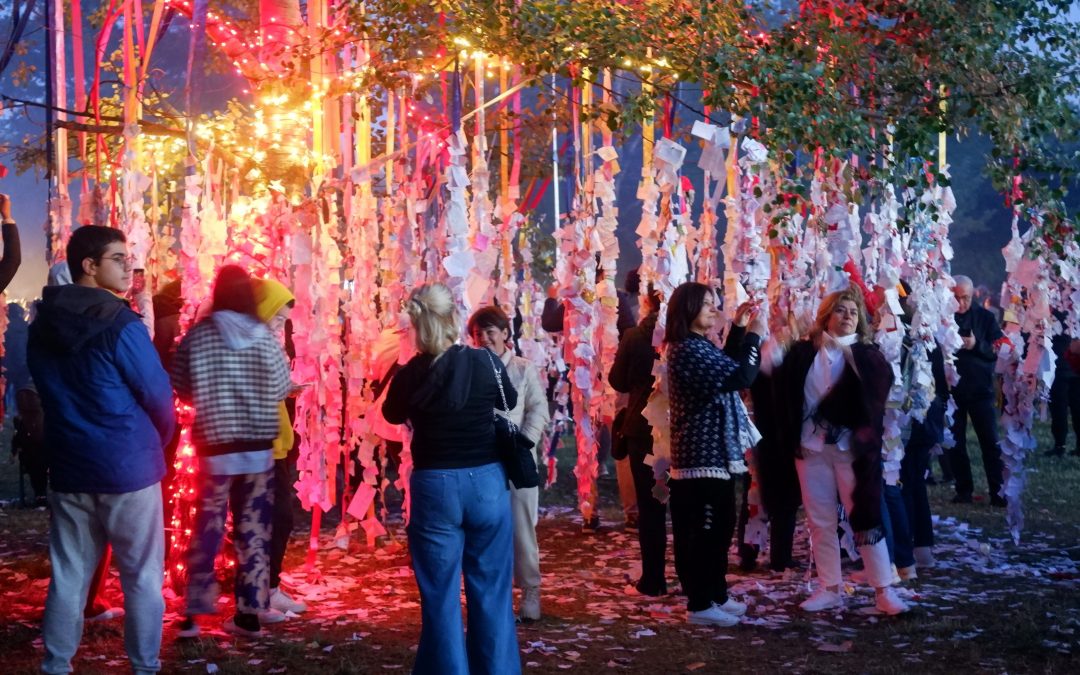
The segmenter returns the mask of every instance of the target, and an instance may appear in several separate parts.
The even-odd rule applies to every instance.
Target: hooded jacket
[[[264,324],[254,317],[229,311],[216,311],[193,327],[180,342],[172,364],[172,382],[180,399],[195,406],[193,441],[198,455],[205,457],[270,449],[279,431],[278,403],[288,395],[291,385],[285,356],[280,345]]]
[[[256,279],[253,283],[253,289],[257,306],[256,312],[260,320],[267,324],[284,307],[291,302],[295,302],[295,297],[288,288],[276,280],[268,279],[264,280]],[[278,406],[279,412],[279,428],[278,435],[273,442],[273,459],[278,460],[285,459],[294,444],[295,439],[292,422],[287,409],[285,402],[281,401]]]
[[[393,424],[410,423],[413,433],[411,449],[415,469],[449,469],[475,467],[497,461],[494,421],[494,409],[503,407],[491,359],[498,360],[497,356],[487,350],[454,345],[436,359],[431,354],[421,353],[413,357],[391,380],[383,407],[383,413],[387,421]],[[517,406],[517,392],[503,367],[499,369],[508,406],[511,410]]]
[[[51,488],[59,492],[116,494],[137,491],[160,481],[166,473],[162,449],[176,431],[173,398],[168,376],[161,365],[145,326],[124,300],[104,289],[70,285],[45,288],[29,333],[27,361],[43,403]]]

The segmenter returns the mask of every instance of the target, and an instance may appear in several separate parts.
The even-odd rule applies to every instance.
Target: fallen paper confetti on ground
[[[1042,527],[1032,526],[1021,546],[1014,546],[988,506],[957,508],[946,505],[950,490],[935,489],[937,563],[898,591],[914,607],[911,614],[887,618],[873,609],[873,591],[853,584],[844,610],[808,616],[797,605],[810,593],[808,570],[740,572],[734,552],[729,560],[731,594],[750,606],[743,623],[731,629],[687,625],[684,598],[677,595],[655,598],[627,595],[626,586],[640,573],[636,534],[622,529],[611,482],[602,482],[604,525],[597,534],[582,534],[580,515],[560,503],[543,507],[538,531],[541,548],[543,620],[517,627],[523,665],[527,672],[869,672],[916,668],[921,672],[1008,671],[1070,672],[1080,648],[1080,522],[1046,520]],[[347,551],[333,546],[337,523],[326,523],[317,573],[304,572],[307,532],[298,532],[287,556],[283,587],[311,608],[305,613],[265,628],[266,637],[252,642],[222,632],[220,623],[232,615],[233,601],[226,581],[218,616],[206,618],[201,639],[180,643],[175,636],[183,599],[169,599],[162,656],[166,672],[277,673],[362,673],[411,669],[419,632],[419,599],[404,545],[369,550],[354,539]],[[0,595],[5,599],[0,638],[6,646],[4,672],[36,672],[43,650],[39,631],[48,570],[46,512],[0,507]],[[128,669],[122,642],[122,622],[87,625],[76,665],[78,672],[111,673]],[[801,524],[796,535],[796,559],[806,561],[806,534]],[[392,521],[391,536],[404,543],[401,521]],[[677,589],[669,544],[668,588]],[[119,604],[119,587],[114,570],[109,597]],[[560,499],[559,491],[544,494],[544,501]],[[1074,471],[1071,485],[1080,487],[1080,471]]]

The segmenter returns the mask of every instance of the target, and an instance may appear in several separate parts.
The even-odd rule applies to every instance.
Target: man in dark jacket
[[[1074,433],[1078,438],[1072,454],[1080,457],[1080,376],[1065,357],[1074,339],[1064,331],[1052,338],[1052,349],[1057,358],[1053,384],[1050,391],[1049,408],[1052,435],[1054,442],[1053,448],[1045,453],[1046,456],[1064,456],[1070,416]],[[1065,327],[1066,313],[1056,309],[1053,316]]]
[[[69,672],[82,635],[84,604],[92,574],[107,542],[112,545],[125,599],[125,644],[134,672],[154,672],[160,669],[159,657],[163,614],[164,535],[162,527],[162,498],[159,483],[166,472],[162,448],[175,431],[172,391],[144,324],[119,295],[130,287],[133,267],[122,232],[107,227],[85,226],[74,231],[66,250],[73,285],[44,288],[37,318],[29,330],[28,364],[42,399],[50,475],[50,554],[52,575],[45,607],[43,634],[46,655],[41,669],[47,673]]]
[[[1003,480],[1001,453],[998,443],[997,421],[994,405],[994,375],[997,345],[1004,336],[992,313],[972,303],[973,285],[970,278],[958,275],[954,277],[954,293],[960,308],[955,317],[963,343],[955,358],[960,381],[950,390],[957,406],[952,431],[956,443],[949,451],[949,460],[954,476],[956,493],[952,503],[971,503],[974,488],[966,442],[967,419],[969,415],[980,444],[992,505],[1005,507],[1005,499],[1000,493]]]

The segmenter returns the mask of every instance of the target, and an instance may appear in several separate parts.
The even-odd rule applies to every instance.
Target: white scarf
[[[845,365],[844,348],[852,345],[858,340],[858,334],[853,334],[838,338],[823,332],[821,346],[807,374],[804,386],[804,400],[802,437],[801,441],[804,449],[819,451],[825,446],[825,430],[819,427],[810,419],[820,403],[840,378]],[[837,447],[842,450],[847,450],[849,433],[845,431],[838,440]]]

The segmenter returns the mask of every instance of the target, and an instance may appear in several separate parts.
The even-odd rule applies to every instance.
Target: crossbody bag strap
[[[495,364],[492,353],[489,349],[485,348],[485,351],[493,368],[504,411],[509,414],[511,412],[506,399],[500,371]]]

